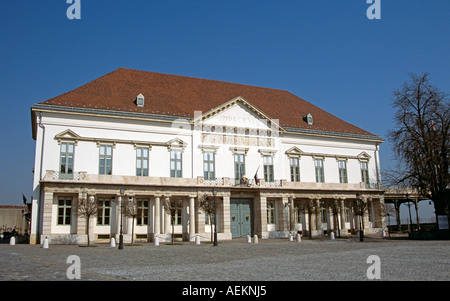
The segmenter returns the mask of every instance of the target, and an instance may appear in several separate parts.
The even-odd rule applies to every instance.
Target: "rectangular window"
[[[368,212],[369,222],[373,223],[372,205],[372,202],[368,201],[370,202],[367,202],[367,208]]]
[[[271,156],[265,156],[267,155],[263,156],[264,172],[264,178],[266,182],[274,182],[274,176],[273,157]]]
[[[136,176],[148,176],[148,172],[149,152],[149,148],[143,147],[137,147],[136,150]]]
[[[100,145],[99,166],[99,174],[110,175],[112,174],[112,156],[113,146],[111,145]]]
[[[98,204],[97,221],[97,225],[110,225],[111,209],[111,200],[109,199],[105,199],[101,198],[103,199],[98,199]]]
[[[204,179],[207,180],[215,180],[215,156],[214,152],[204,152],[203,156],[204,162]]]
[[[58,201],[58,225],[70,225],[71,223],[71,210],[72,198],[59,198]]]
[[[246,175],[245,172],[246,172],[245,167],[245,155],[243,154],[235,153],[234,155],[235,175],[236,184],[239,184],[243,178],[244,175]]]
[[[149,207],[149,203],[148,199],[137,199],[137,213],[138,213],[136,221],[137,221],[137,225],[142,225],[140,226],[147,225],[148,225]]]
[[[345,222],[348,223],[351,221],[351,208],[347,206],[344,207],[345,218]]]
[[[177,225],[182,225],[182,209],[180,209],[182,208],[178,209],[175,215],[174,220],[175,223],[173,224],[172,217],[171,220],[171,225]]]
[[[60,155],[60,176],[63,177],[68,177],[72,178],[73,176],[74,154],[74,143],[66,142],[61,142]]]
[[[325,182],[324,175],[324,168],[323,159],[316,158],[315,161],[315,166],[316,182],[321,183]]]
[[[321,201],[320,207],[321,219],[321,223],[327,223],[327,219],[328,209],[323,201],[322,203]]]
[[[370,188],[369,174],[368,167],[368,162],[363,161],[365,162],[360,162],[361,170],[362,182],[365,184],[366,188]]]
[[[291,181],[294,182],[299,182],[300,180],[300,175],[299,158],[297,157],[290,157],[289,159],[290,163],[290,167]]]
[[[182,151],[180,150],[171,150],[170,155],[170,177],[177,178],[181,178],[182,176]]]
[[[300,204],[300,201],[294,201],[294,223],[297,224],[302,224],[302,212]]]
[[[347,171],[347,167],[346,162],[345,160],[340,160],[338,161],[339,175],[340,183],[348,183]]]
[[[275,224],[275,202],[273,201],[267,201],[267,223],[270,224]]]

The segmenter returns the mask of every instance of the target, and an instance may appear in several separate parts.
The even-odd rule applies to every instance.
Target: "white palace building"
[[[203,241],[211,240],[212,219],[200,208],[198,200],[205,196],[216,200],[216,228],[218,241],[256,235],[261,239],[288,237],[289,233],[299,233],[304,236],[349,235],[364,227],[365,234],[381,236],[385,228],[383,189],[380,180],[379,146],[383,139],[344,121],[286,91],[238,84],[120,68],[70,92],[36,104],[31,107],[32,135],[36,142],[31,235],[30,243],[41,243],[45,237],[52,243],[86,243],[88,234],[91,242],[107,242],[112,238],[118,239],[121,224],[125,242],[131,241],[131,235],[137,241],[169,240],[173,229],[176,237],[192,242],[198,235]],[[80,216],[77,206],[78,199],[96,203],[99,209],[90,219],[88,232],[85,217]],[[173,222],[163,205],[167,200],[179,200],[183,203]],[[122,212],[126,204],[138,207],[138,214],[133,218]]]

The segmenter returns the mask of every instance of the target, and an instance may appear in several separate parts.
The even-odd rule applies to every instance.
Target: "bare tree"
[[[209,195],[204,194],[203,196],[198,197],[197,202],[199,209],[209,216],[210,220],[211,230],[211,242],[213,242],[213,228],[215,216],[215,210],[214,201],[213,197],[207,196]]]
[[[341,227],[340,222],[340,212],[342,208],[341,207],[341,203],[339,200],[335,199],[328,202],[330,209],[331,207],[333,218],[333,227],[336,232],[337,232],[337,236],[340,237],[340,231]]]
[[[178,211],[182,209],[183,207],[183,201],[179,199],[170,198],[163,200],[163,207],[165,211],[169,213],[171,217],[172,231],[172,244],[174,244],[174,233],[175,217]]]
[[[126,202],[124,207],[125,209],[125,216],[133,218],[132,219],[132,231],[131,240],[131,244],[132,246],[134,242],[134,238],[135,220],[136,218],[141,215],[141,211],[137,204],[136,200],[134,198],[134,200]]]
[[[90,221],[91,217],[97,216],[98,210],[98,205],[94,198],[94,196],[87,197],[85,196],[85,192],[83,192],[83,197],[79,198],[76,204],[76,211],[79,217],[85,218],[86,220],[86,227],[87,243],[89,247],[90,245],[90,240],[89,233]]]
[[[428,73],[418,75],[411,73],[409,81],[404,84],[402,88],[394,91],[393,106],[397,110],[394,119],[396,128],[388,132],[389,139],[394,143],[394,150],[398,158],[399,165],[393,170],[386,172],[388,184],[398,186],[407,186],[417,188],[423,196],[427,197],[434,202],[436,216],[448,214],[449,198],[449,186],[450,182],[449,163],[450,158],[448,154],[450,143],[449,135],[450,123],[450,103],[448,94],[441,92],[434,86],[430,82]]]
[[[364,222],[364,214],[368,207],[368,203],[367,200],[358,196],[357,199],[352,202],[352,209],[356,217],[357,216],[359,220],[360,237],[360,241],[363,241],[365,225]]]
[[[310,200],[308,201],[303,203],[302,210],[308,213],[308,221],[309,237],[312,238],[312,214],[315,212],[316,208],[316,204],[314,200]]]

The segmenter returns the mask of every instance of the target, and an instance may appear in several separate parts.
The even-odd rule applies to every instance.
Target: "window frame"
[[[299,200],[295,200],[293,201],[294,219],[294,224],[302,224],[303,222],[303,218],[302,216],[304,212],[303,211],[301,205],[301,201]]]
[[[136,225],[139,226],[148,226],[149,224],[149,203],[150,205],[149,199],[145,198],[140,198],[136,199],[136,204],[138,212],[138,216],[136,218]]]
[[[324,159],[322,158],[314,158],[315,171],[316,183],[323,183],[325,182],[324,165]],[[317,163],[321,162],[320,163],[320,164]]]
[[[215,161],[216,155],[214,151],[204,151],[203,154],[203,161],[204,179],[207,180],[214,180],[216,179],[215,170]],[[210,170],[211,168],[212,166],[212,171]],[[211,161],[211,157],[212,155],[212,159]]]
[[[60,160],[59,171],[60,175],[73,176],[74,170],[75,145],[75,143],[66,141],[62,141],[60,144]],[[73,152],[69,152],[69,147],[71,147]],[[63,151],[63,147],[65,147],[66,151]],[[63,160],[64,158],[64,162],[63,164]],[[70,160],[71,158],[71,162],[70,164]],[[64,164],[64,169],[63,167]]]
[[[290,170],[291,182],[300,182],[300,158],[298,157],[290,156],[289,159],[290,166]],[[295,163],[297,164],[292,164]]]
[[[275,201],[273,200],[267,200],[267,224],[276,224],[275,206]]]
[[[171,149],[170,152],[170,177],[173,178],[182,178],[183,176],[183,151],[180,149]],[[178,155],[179,153],[179,157],[178,159]]]
[[[169,219],[171,220],[170,223],[171,226],[182,226],[183,224],[183,211],[182,213],[183,208],[178,208],[172,221],[172,218]]]
[[[58,198],[57,217],[57,225],[64,226],[66,226],[71,225],[72,217],[71,219],[72,211],[73,197],[60,197]],[[65,202],[62,205],[61,202]],[[67,202],[71,202],[68,205]],[[61,215],[61,211],[62,209],[62,213]]]
[[[338,167],[339,179],[340,183],[348,183],[348,173],[347,164],[347,160],[343,160],[342,159],[338,160]],[[343,163],[343,167],[342,165]]]
[[[264,176],[265,182],[274,182],[274,173],[273,156],[271,155],[263,155],[263,160]]]
[[[98,198],[97,201],[98,210],[97,213],[97,225],[100,226],[110,226],[111,224],[111,212],[112,210],[111,203],[112,202],[111,198]],[[123,199],[122,202],[121,206],[123,206]],[[106,202],[109,202],[109,205],[106,204]]]
[[[368,161],[360,161],[361,177],[361,182],[365,184],[366,188],[369,188],[370,186],[369,170],[369,166]]]
[[[99,174],[102,175],[112,175],[113,159],[113,145],[107,144],[100,144],[99,147]],[[108,153],[109,148],[111,150],[111,154],[109,156]],[[104,149],[104,154],[102,154],[102,149]],[[103,167],[102,164],[102,159],[104,162]],[[108,163],[109,161],[109,165],[108,167]],[[108,169],[109,166],[109,171]]]
[[[233,158],[234,156],[234,167],[235,179],[236,183],[240,183],[240,181],[246,173],[246,155],[243,153],[239,153],[235,152]]]
[[[149,147],[143,147],[137,146],[136,149],[136,176],[148,176],[149,174],[149,161],[150,151]],[[146,151],[147,156],[143,156]],[[140,157],[139,155],[139,150],[141,153]],[[140,165],[142,167],[137,167]]]

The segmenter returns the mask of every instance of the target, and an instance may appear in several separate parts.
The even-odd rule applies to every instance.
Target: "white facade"
[[[55,242],[86,243],[85,219],[78,216],[74,203],[82,196],[98,202],[107,201],[106,212],[91,219],[89,233],[92,241],[106,241],[119,235],[121,202],[141,201],[145,209],[146,220],[135,221],[134,238],[150,241],[157,235],[163,240],[168,239],[172,230],[169,218],[162,206],[164,199],[179,199],[183,201],[183,207],[174,229],[185,240],[193,240],[198,235],[203,240],[209,240],[211,228],[197,204],[199,197],[205,194],[212,196],[213,187],[217,188],[217,230],[219,239],[229,239],[244,235],[237,220],[241,219],[250,226],[247,234],[263,238],[286,237],[289,231],[298,231],[303,234],[323,235],[339,229],[342,236],[352,233],[360,226],[352,206],[358,195],[369,205],[365,210],[364,223],[366,233],[381,233],[385,227],[382,209],[384,204],[380,181],[379,146],[382,140],[371,137],[361,137],[296,131],[280,127],[277,120],[272,120],[240,96],[209,112],[192,112],[195,118],[162,118],[137,114],[55,107],[37,104],[32,109],[34,135],[36,143],[33,208],[31,243],[37,243],[46,237]],[[123,220],[125,240],[131,241],[132,218],[124,216]],[[111,163],[111,174],[102,166],[103,150]],[[251,208],[248,215],[239,212],[247,202]],[[332,213],[330,203],[339,205],[336,215]],[[243,183],[237,172],[245,173],[248,182]],[[299,163],[293,178],[291,162]],[[241,168],[235,165],[236,158],[244,160]],[[209,171],[213,178],[205,180],[205,171]],[[346,166],[344,174],[338,170],[340,164]],[[148,168],[146,172],[138,170],[143,165]],[[148,156],[142,155],[141,150],[148,150]],[[317,164],[323,165],[323,173],[318,169]],[[119,194],[122,186],[126,195]],[[256,172],[260,183],[254,180]],[[174,177],[179,170],[181,177]],[[171,174],[171,167],[177,167]]]

